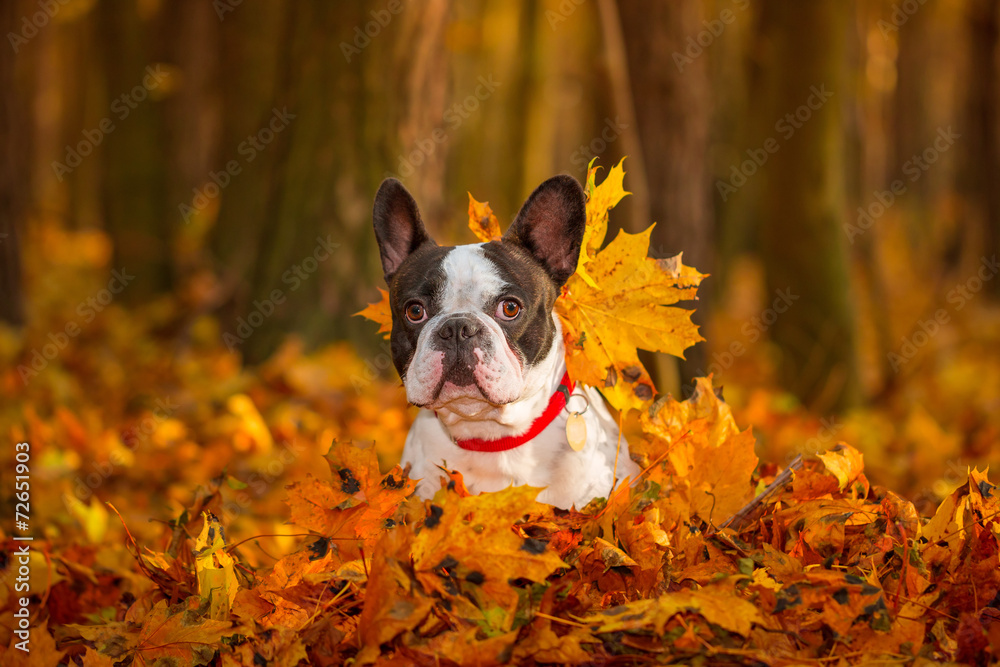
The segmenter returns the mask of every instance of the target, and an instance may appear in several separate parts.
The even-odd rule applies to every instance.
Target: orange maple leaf
[[[390,520],[406,496],[413,492],[417,483],[404,477],[398,465],[385,476],[380,473],[375,449],[363,449],[350,442],[335,442],[326,456],[333,474],[333,482],[318,479],[310,475],[306,480],[290,485],[288,500],[291,521],[326,537],[353,537],[373,545],[382,532],[391,525]]]
[[[191,597],[183,604],[188,609],[180,609],[168,606],[165,600],[156,604],[147,615],[136,639],[135,650],[139,659],[138,664],[153,664],[164,658],[164,663],[175,661],[179,664],[192,664],[198,653],[214,651],[214,646],[227,634],[231,634],[233,630],[231,622],[207,619],[193,622],[192,613],[196,611],[200,600],[196,597]]]
[[[383,339],[389,339],[391,334],[392,326],[392,318],[389,297],[389,293],[380,287],[378,289],[381,297],[379,301],[369,304],[362,310],[354,314],[354,316],[362,316],[379,324],[379,328],[377,333],[383,334]]]
[[[447,593],[440,571],[443,563],[452,563],[446,569],[458,570],[466,574],[477,573],[483,592],[512,612],[517,602],[517,593],[509,585],[509,579],[520,578],[542,581],[556,569],[565,565],[553,549],[543,542],[521,537],[512,530],[512,525],[527,513],[538,507],[534,500],[540,489],[521,486],[483,495],[463,497],[444,491],[434,498],[442,504],[432,506],[432,513],[415,537],[412,549],[413,566],[417,579],[427,589]]]
[[[480,241],[487,242],[501,239],[501,232],[498,220],[491,208],[488,202],[477,202],[470,192],[469,195],[469,206],[468,210],[469,220],[469,227]]]

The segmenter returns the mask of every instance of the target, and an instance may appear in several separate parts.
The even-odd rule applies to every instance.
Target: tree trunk
[[[15,74],[16,58],[7,53],[0,60],[0,144],[4,147],[0,158],[0,321],[18,325],[24,323],[24,310],[20,250],[18,234],[25,209],[25,195],[28,186],[27,177],[30,172],[28,147],[24,143],[28,134],[25,114],[19,103],[26,97],[18,87]],[[7,1],[0,8],[0,34],[20,33],[18,23],[23,15],[24,4],[16,1]]]
[[[981,223],[981,234],[985,253],[988,258],[1000,251],[1000,126],[1000,69],[998,47],[1000,35],[1000,7],[995,0],[970,0],[968,19],[970,62],[971,69],[967,88],[968,130],[968,157],[964,171],[965,181],[969,190],[968,196]],[[987,292],[996,298],[1000,298],[1000,279],[984,282]]]
[[[114,266],[136,274],[136,279],[121,296],[126,302],[141,303],[153,295],[169,291],[173,284],[170,253],[176,207],[167,197],[169,176],[163,102],[170,84],[159,65],[165,61],[163,43],[172,38],[158,14],[141,14],[139,3],[118,0],[99,3],[98,12],[108,107],[106,119],[115,126],[103,139],[103,206],[106,229],[114,240]]]
[[[392,101],[400,95],[399,81],[387,75],[395,58],[405,61],[409,54],[400,50],[406,18],[397,14],[355,53],[355,28],[373,21],[364,2],[261,4],[254,12],[243,6],[227,16],[223,24],[223,90],[226,125],[216,170],[232,162],[240,169],[218,195],[221,208],[211,237],[224,282],[232,291],[221,314],[224,340],[252,363],[269,355],[290,331],[298,333],[308,345],[340,337],[376,341],[367,322],[349,315],[359,309],[359,277],[376,276],[377,254],[370,226],[370,201],[398,145],[395,136],[399,115]],[[419,19],[419,9],[404,5],[404,11]]]
[[[708,168],[708,137],[711,115],[707,57],[703,55],[688,62],[677,63],[673,54],[684,54],[687,38],[703,30],[701,4],[696,0],[648,3],[637,0],[620,0],[618,5],[624,31],[630,83],[645,164],[651,219],[658,222],[651,239],[651,250],[657,257],[668,257],[683,251],[684,263],[711,274],[714,261],[714,229],[710,198],[710,176]],[[708,366],[705,344],[698,344],[688,350],[680,365],[681,383],[689,385],[693,377],[704,375]],[[711,281],[700,288],[694,319],[704,334],[711,303]]]
[[[779,379],[787,389],[818,411],[845,409],[858,399],[855,314],[851,299],[845,236],[842,230],[845,201],[844,168],[843,109],[848,91],[845,78],[846,32],[854,5],[838,0],[770,4],[762,16],[763,43],[770,45],[765,76],[766,85],[758,99],[772,101],[761,105],[766,123],[776,123],[770,132],[778,147],[761,170],[764,178],[762,245],[768,290],[767,303],[774,305],[762,315],[762,322],[773,321],[770,333],[779,350]]]

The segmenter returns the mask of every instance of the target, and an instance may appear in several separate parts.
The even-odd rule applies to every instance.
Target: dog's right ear
[[[424,243],[433,242],[427,234],[420,217],[416,202],[400,181],[394,178],[386,178],[376,193],[373,210],[373,227],[379,247],[381,260],[386,281],[392,277],[405,259]]]
[[[586,203],[584,191],[576,179],[566,174],[550,178],[544,182],[529,196],[512,224],[503,237],[504,241],[520,245],[538,260],[557,286],[561,287],[576,272],[586,223]]]

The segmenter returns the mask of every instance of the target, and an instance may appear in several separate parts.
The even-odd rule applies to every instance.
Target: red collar
[[[513,449],[526,443],[534,438],[550,425],[566,405],[569,397],[574,389],[574,385],[571,381],[567,371],[562,378],[559,386],[551,398],[544,412],[534,421],[526,432],[520,435],[503,437],[495,440],[471,439],[463,439],[454,441],[457,446],[465,450],[479,452],[499,452]]]

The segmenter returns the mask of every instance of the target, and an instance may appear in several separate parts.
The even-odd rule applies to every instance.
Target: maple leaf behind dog
[[[568,371],[574,380],[599,388],[608,401],[618,410],[643,409],[656,394],[651,379],[638,357],[638,348],[682,357],[686,348],[702,340],[691,320],[692,311],[671,306],[679,301],[696,299],[696,291],[704,275],[682,264],[680,255],[665,260],[647,257],[652,226],[637,235],[621,231],[604,250],[600,250],[607,232],[609,211],[628,193],[623,190],[624,169],[620,161],[600,185],[596,184],[596,168],[591,162],[585,190],[587,194],[587,227],[576,273],[569,279],[556,303],[556,311],[562,321]]]

